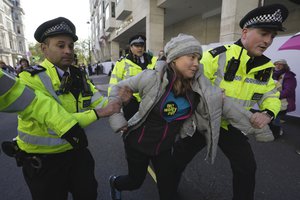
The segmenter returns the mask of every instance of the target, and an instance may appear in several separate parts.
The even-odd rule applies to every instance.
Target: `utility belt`
[[[19,148],[16,141],[4,141],[1,146],[3,151],[7,156],[12,157],[16,159],[17,166],[19,167],[23,166],[24,163],[27,162],[34,168],[36,169],[40,169],[42,166],[42,161],[40,157],[41,156],[29,154]]]
[[[61,153],[49,154],[38,154],[28,153],[22,150],[18,147],[17,143],[14,139],[13,141],[6,141],[2,142],[2,150],[7,156],[12,157],[16,159],[17,166],[21,167],[25,164],[29,164],[31,166],[36,169],[41,169],[46,160],[50,160],[52,159],[56,160],[57,158],[62,159],[66,157],[72,157],[72,154],[77,153],[75,152],[81,151],[86,149],[86,147],[79,148],[77,149],[75,148]]]

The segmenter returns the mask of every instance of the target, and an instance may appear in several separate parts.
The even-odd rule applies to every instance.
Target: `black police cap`
[[[146,37],[143,35],[137,34],[139,35],[136,35],[132,36],[129,40],[129,45],[138,44],[144,44],[146,40]]]
[[[74,25],[71,21],[66,18],[62,17],[58,17],[58,18],[53,19],[45,22],[39,26],[36,30],[34,34],[34,38],[40,43],[44,41],[47,37],[52,36],[65,34],[71,36],[74,42],[78,40],[78,38],[76,35],[76,29]]]
[[[268,5],[256,8],[252,10],[244,16],[241,20],[239,24],[241,28],[251,28],[249,27],[260,28],[273,29],[279,31],[284,31],[285,29],[282,25],[282,24],[286,19],[288,15],[288,10],[284,5],[280,4],[270,4],[272,5]]]

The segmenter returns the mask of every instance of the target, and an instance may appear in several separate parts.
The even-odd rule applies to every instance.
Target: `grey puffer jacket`
[[[235,103],[228,98],[223,96],[223,93],[221,89],[212,85],[210,81],[206,78],[202,72],[202,65],[200,65],[200,69],[195,76],[192,86],[193,91],[199,94],[200,98],[200,101],[192,117],[185,121],[180,132],[181,137],[192,136],[196,129],[205,136],[207,145],[207,154],[206,159],[213,163],[216,155],[218,144],[219,134],[221,123],[221,117],[225,117],[232,125],[242,131],[245,135],[254,134],[258,141],[270,141],[274,140],[273,135],[268,126],[267,126],[262,129],[254,129],[249,122],[252,113],[246,110],[241,106]],[[118,98],[118,88],[124,86],[128,86],[134,93],[138,92],[142,99],[139,107],[139,111],[127,122],[124,117],[123,113],[116,113],[109,118],[109,122],[112,128],[115,132],[119,131],[123,126],[128,126],[128,130],[127,134],[141,125],[146,119],[151,110],[165,92],[168,82],[166,71],[167,63],[163,61],[158,61],[154,70],[145,70],[138,75],[122,81],[112,87],[109,98],[110,101],[114,99]]]

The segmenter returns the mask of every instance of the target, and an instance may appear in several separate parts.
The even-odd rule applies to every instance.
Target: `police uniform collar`
[[[278,31],[284,31],[285,29],[282,25],[282,24],[286,19],[288,15],[288,11],[286,7],[284,5],[280,4],[270,4],[272,5],[268,5],[256,8],[252,10],[244,16],[241,20],[239,24],[241,28],[251,28],[249,27],[259,28],[270,29]]]
[[[264,55],[260,55],[262,56],[250,57],[249,58],[248,62],[247,60],[247,66],[249,72],[250,70],[250,69],[263,65],[269,62],[270,60],[271,59],[267,57]],[[241,39],[240,39],[234,43],[235,45],[239,46],[245,50],[246,52],[244,53],[247,53],[247,49],[245,49],[241,41]]]
[[[241,39],[237,40],[234,44],[235,44],[245,49],[241,41]]]
[[[67,71],[64,71],[58,67],[56,66],[54,67],[56,68],[58,75],[59,73],[59,77],[62,77],[63,76],[65,72],[68,72],[70,75],[70,70],[68,67]]]

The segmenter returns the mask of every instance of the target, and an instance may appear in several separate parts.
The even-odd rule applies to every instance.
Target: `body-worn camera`
[[[240,64],[240,60],[239,59],[235,59],[233,56],[228,62],[228,65],[226,67],[226,71],[224,75],[224,80],[229,81],[233,81],[235,77],[235,75],[238,69]]]

